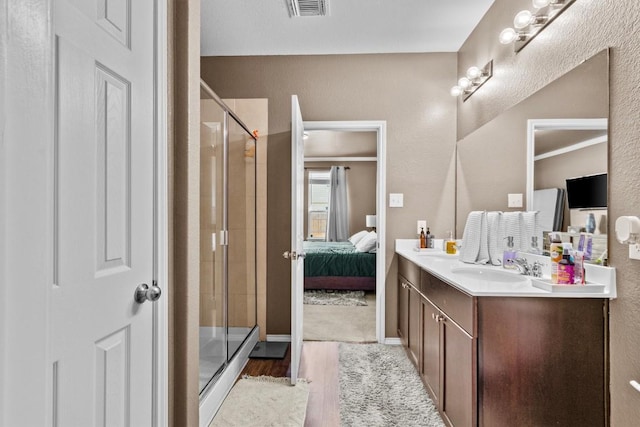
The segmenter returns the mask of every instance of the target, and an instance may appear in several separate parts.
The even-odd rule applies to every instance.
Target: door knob
[[[294,251],[286,251],[282,254],[285,259],[289,259],[296,260],[297,258],[297,253]]]
[[[136,289],[134,298],[137,303],[141,304],[147,301],[151,301],[152,302],[157,301],[160,297],[162,292],[160,288],[155,283],[150,287],[145,283],[139,285]]]

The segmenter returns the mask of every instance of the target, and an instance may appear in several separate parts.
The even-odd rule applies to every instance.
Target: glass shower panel
[[[200,345],[199,391],[202,392],[215,375],[224,368],[227,361],[226,294],[224,283],[224,247],[220,245],[220,232],[223,228],[223,177],[224,126],[226,113],[216,101],[203,94],[201,98],[201,121],[200,166],[200,299],[199,339]]]
[[[229,140],[228,151],[228,228],[229,232],[228,263],[228,356],[230,360],[256,324],[256,228],[256,141],[230,114],[228,118],[229,127],[228,136]]]

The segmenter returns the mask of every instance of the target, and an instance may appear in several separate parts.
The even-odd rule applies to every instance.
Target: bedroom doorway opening
[[[350,121],[322,122],[304,121],[304,137],[302,142],[304,155],[304,201],[301,205],[304,222],[305,268],[304,340],[331,341],[385,342],[384,289],[385,173],[386,122],[380,121]],[[347,186],[340,202],[340,189],[334,186],[341,180],[346,181]],[[335,211],[334,206],[346,205],[346,212]]]

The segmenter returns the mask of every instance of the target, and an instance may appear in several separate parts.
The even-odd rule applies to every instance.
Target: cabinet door
[[[420,352],[421,328],[422,319],[421,316],[421,303],[422,297],[413,287],[409,287],[409,322],[408,341],[409,353],[415,366],[419,368]]]
[[[475,377],[476,371],[475,340],[446,317],[441,320],[442,328],[442,339],[441,344],[443,348],[442,386],[441,409],[452,425],[459,427],[476,425],[476,384]]]
[[[428,389],[435,404],[439,406],[440,394],[440,321],[440,311],[424,298],[421,301],[423,317],[422,334],[421,370],[420,372],[424,382]]]
[[[409,290],[406,279],[399,275],[398,278],[398,316],[397,325],[398,323],[397,333],[404,347],[408,347],[409,311]]]

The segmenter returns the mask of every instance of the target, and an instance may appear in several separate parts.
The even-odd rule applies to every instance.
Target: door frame
[[[11,37],[0,31],[0,47],[7,60],[0,63],[0,149],[0,346],[5,350],[0,353],[0,425],[31,425],[54,426],[53,379],[57,372],[50,366],[51,350],[50,329],[54,257],[53,244],[54,187],[53,183],[55,106],[53,0],[35,3],[0,0],[0,25],[13,30]],[[168,284],[168,237],[167,100],[168,88],[167,65],[167,1],[154,0],[154,99],[154,133],[156,144],[154,150],[154,278],[163,289],[164,296],[154,304],[153,319],[153,426],[166,426],[168,422]],[[37,70],[26,75],[23,70]],[[21,185],[8,186],[9,182]],[[18,226],[11,222],[19,220]]]
[[[386,208],[385,204],[386,186],[386,121],[303,121],[304,131],[326,130],[331,131],[364,132],[376,132],[377,147],[376,200],[376,232],[378,237],[376,259],[376,335],[378,343],[385,343],[386,339],[385,322],[385,308],[386,282],[385,278],[386,254]]]

